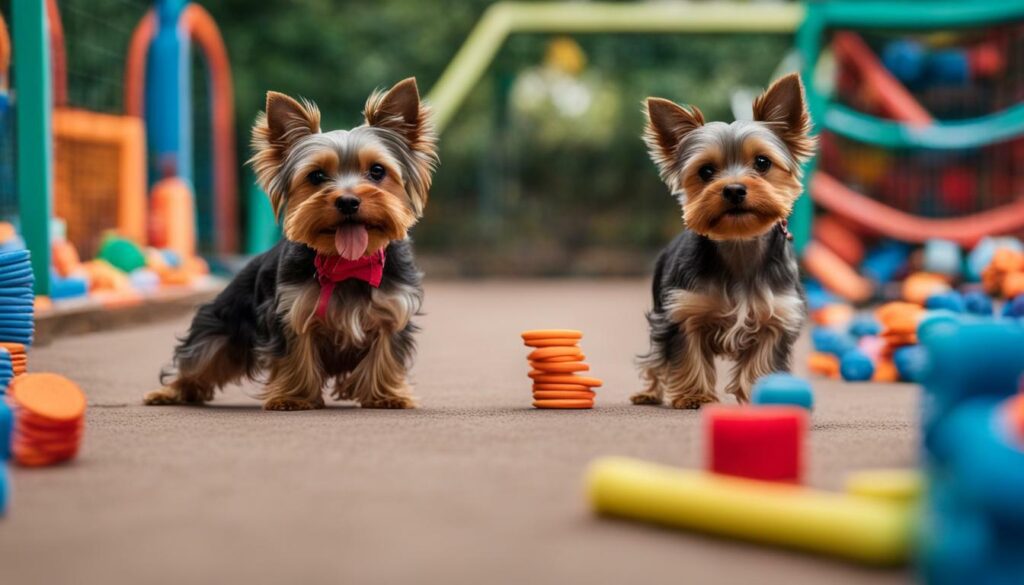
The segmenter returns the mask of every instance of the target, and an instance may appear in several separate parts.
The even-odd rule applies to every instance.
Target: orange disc
[[[534,400],[566,399],[580,400],[588,400],[593,401],[595,394],[593,391],[534,391],[533,396]]]
[[[575,391],[573,392],[584,391],[593,392],[590,387],[580,384],[540,383],[535,383],[532,388],[534,392],[541,391]]]
[[[25,349],[24,345],[20,343],[8,342],[0,342],[0,347],[7,349],[12,356],[17,355],[25,355]]]
[[[524,340],[524,345],[537,348],[552,347],[570,347],[574,346],[578,343],[579,339],[557,338],[551,338],[549,339],[538,339]]]
[[[570,374],[546,374],[540,371],[538,374],[529,376],[537,383],[574,384],[590,387],[599,387],[604,383],[599,379],[591,377],[578,376]]]
[[[587,399],[554,399],[550,400],[534,400],[533,407],[541,409],[589,409],[593,407],[593,400]]]
[[[578,340],[582,338],[582,334],[579,330],[563,329],[545,329],[541,330],[536,330],[524,331],[521,335],[524,340],[551,339],[555,338],[562,339],[573,339]]]
[[[21,375],[13,381],[10,388],[13,399],[19,407],[42,418],[57,421],[72,421],[83,416],[86,406],[86,399],[79,387],[73,382],[62,376],[50,373],[34,373]]]
[[[575,356],[563,356],[548,358],[541,360],[531,360],[530,362],[531,364],[536,363],[540,364],[545,363],[559,363],[576,362],[584,360],[586,357],[582,354]]]
[[[589,371],[590,368],[588,364],[576,361],[578,362],[553,363],[549,362],[530,362],[530,365],[536,370],[548,373],[568,373],[584,371]]]
[[[567,347],[544,347],[533,350],[528,356],[528,360],[543,360],[558,357],[574,357],[583,355],[580,348],[574,345]]]

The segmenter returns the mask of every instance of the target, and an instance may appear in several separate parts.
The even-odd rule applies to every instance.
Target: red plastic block
[[[747,406],[743,407],[709,407],[704,412],[708,469],[714,473],[771,481],[800,483],[802,479],[803,463],[803,439],[807,423],[807,413],[803,408],[784,406]]]

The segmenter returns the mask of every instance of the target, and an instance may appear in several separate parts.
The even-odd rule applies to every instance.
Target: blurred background
[[[346,128],[360,123],[360,109],[370,91],[416,75],[423,94],[442,103],[441,161],[425,218],[413,233],[424,268],[433,276],[618,276],[647,274],[657,250],[681,229],[680,210],[659,178],[641,142],[643,99],[650,94],[700,106],[708,120],[748,116],[751,97],[784,72],[802,71],[822,142],[810,187],[817,207],[804,200],[795,215],[798,248],[807,255],[807,271],[840,296],[859,302],[878,296],[891,280],[922,267],[914,255],[930,240],[952,241],[959,278],[965,253],[988,235],[1019,234],[1024,227],[1023,52],[1020,2],[907,1],[921,12],[879,3],[860,10],[857,2],[519,2],[510,6],[485,0],[385,1],[298,0],[287,2],[148,0],[46,0],[19,21],[10,0],[0,0],[5,29],[1,40],[0,182],[0,240],[33,248],[40,291],[56,298],[97,290],[187,283],[207,269],[229,273],[245,256],[266,249],[278,237],[269,208],[246,166],[249,128],[269,89],[315,100],[323,112],[323,128]],[[879,254],[888,262],[867,281],[864,266]],[[49,150],[39,139],[44,119],[55,135]],[[974,221],[983,214],[1004,216],[1002,221]],[[45,207],[35,192],[53,192]]]

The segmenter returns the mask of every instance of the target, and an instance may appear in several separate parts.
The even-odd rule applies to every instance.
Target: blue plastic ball
[[[874,335],[878,335],[881,331],[881,325],[874,316],[870,314],[863,313],[855,316],[850,325],[849,329],[849,333],[857,338]]]
[[[934,53],[928,58],[925,76],[928,81],[934,84],[957,85],[962,85],[970,81],[970,65],[966,51],[960,50],[946,50]]]
[[[964,294],[963,298],[966,312],[974,315],[991,316],[993,313],[993,302],[990,296],[980,291],[972,291]]]
[[[818,327],[812,330],[812,343],[816,351],[841,356],[848,351],[856,348],[857,344],[854,337],[844,332],[834,329],[826,327]]]
[[[840,363],[840,372],[844,380],[851,381],[867,381],[871,379],[874,374],[875,367],[869,356],[858,348],[847,352],[842,355]]]
[[[752,391],[751,401],[755,404],[777,404],[798,406],[809,410],[813,409],[813,393],[811,385],[808,381],[793,375],[779,372],[767,375],[759,379],[755,384]]]
[[[925,51],[919,43],[908,40],[899,40],[887,44],[882,51],[882,59],[885,66],[901,81],[909,85],[914,85],[920,81],[925,74],[926,56]]]

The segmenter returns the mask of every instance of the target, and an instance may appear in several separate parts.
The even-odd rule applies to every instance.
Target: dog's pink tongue
[[[335,243],[338,254],[342,257],[348,260],[356,260],[363,256],[368,245],[368,233],[365,225],[349,223],[341,226],[336,230],[335,239]]]

